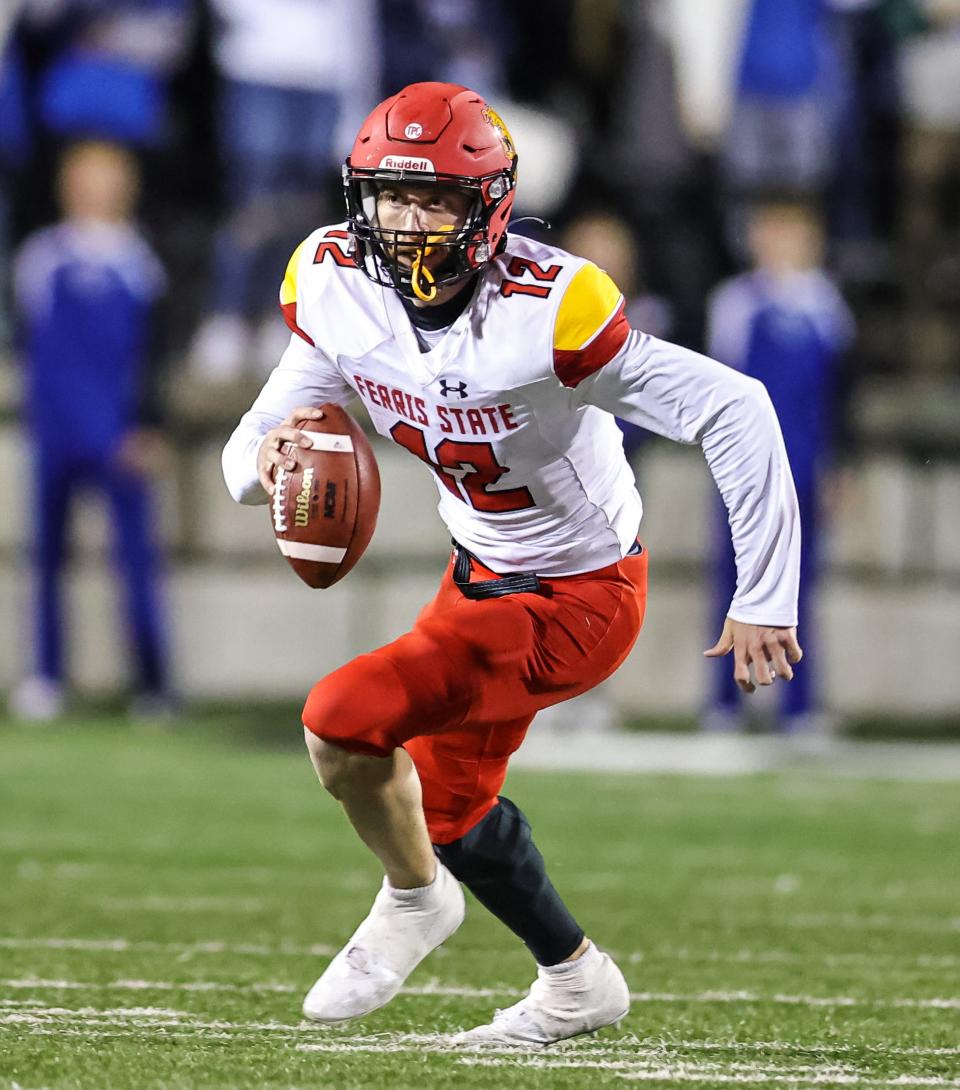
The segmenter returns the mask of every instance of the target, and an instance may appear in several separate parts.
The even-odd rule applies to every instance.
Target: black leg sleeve
[[[539,964],[554,965],[568,958],[581,943],[585,934],[563,902],[546,874],[543,858],[532,839],[529,824],[520,810],[508,799],[501,797],[498,804],[462,838],[449,844],[434,846],[434,851],[443,864],[466,886],[483,905],[524,941]]]

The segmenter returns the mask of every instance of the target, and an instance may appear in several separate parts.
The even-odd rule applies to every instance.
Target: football
[[[297,427],[312,437],[312,448],[299,448],[300,463],[294,471],[279,467],[275,479],[275,490],[270,507],[273,530],[280,550],[300,578],[314,589],[331,587],[351,570],[370,543],[376,524],[380,500],[380,477],[374,454],[361,428],[345,410],[335,404],[323,404],[323,419],[307,421]]]

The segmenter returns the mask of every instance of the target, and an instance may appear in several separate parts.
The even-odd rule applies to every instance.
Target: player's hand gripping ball
[[[296,425],[313,440],[310,448],[298,447],[296,467],[292,470],[278,465],[274,478],[275,487],[270,507],[272,523],[278,546],[298,576],[312,588],[328,588],[345,576],[360,558],[373,536],[380,503],[380,476],[373,452],[362,430],[352,417],[336,404],[324,404],[322,418]]]

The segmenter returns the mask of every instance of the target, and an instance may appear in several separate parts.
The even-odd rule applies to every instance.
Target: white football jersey
[[[316,230],[293,254],[281,291],[281,307],[293,332],[289,347],[224,450],[224,471],[232,496],[243,503],[267,502],[257,477],[256,456],[264,435],[299,405],[362,400],[377,431],[421,460],[435,474],[441,516],[455,539],[497,573],[520,571],[558,577],[601,568],[622,558],[636,539],[642,508],[613,414],[681,442],[700,442],[729,509],[740,578],[730,614],[738,620],[775,625],[795,625],[800,541],[795,495],[776,415],[761,384],[705,357],[630,329],[619,290],[596,265],[551,246],[509,235],[506,250],[483,269],[471,303],[429,351],[423,351],[397,293],[372,282],[351,261],[345,224]]]

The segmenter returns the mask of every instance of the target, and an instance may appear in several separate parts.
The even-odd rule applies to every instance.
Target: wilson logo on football
[[[426,158],[387,155],[380,161],[379,168],[395,170],[408,170],[435,173],[435,168],[433,162]]]
[[[315,469],[311,466],[304,469],[301,489],[295,500],[295,524],[299,527],[305,527],[309,524],[311,495],[315,473]]]

